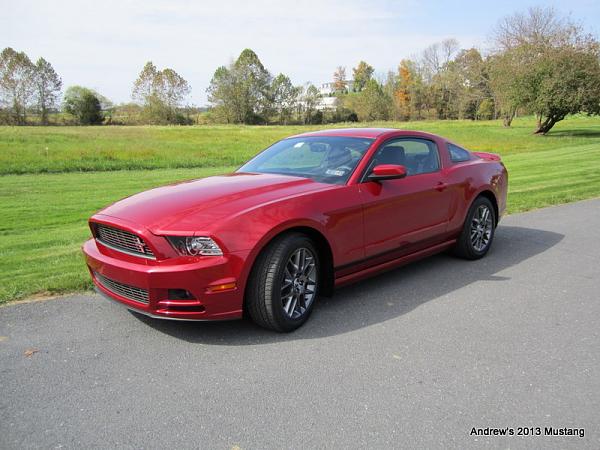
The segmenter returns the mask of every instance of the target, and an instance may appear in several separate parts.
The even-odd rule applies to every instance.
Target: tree
[[[347,90],[346,72],[346,68],[342,66],[338,66],[334,72],[333,77],[333,86],[335,92],[346,92]]]
[[[48,111],[57,105],[57,103],[62,85],[62,81],[50,63],[43,58],[39,58],[35,65],[34,86],[35,84],[35,97],[38,110],[41,116],[41,122],[44,126],[48,124]]]
[[[321,120],[314,119],[319,116],[317,108],[321,97],[319,90],[313,85],[309,84],[306,88],[302,97],[302,103],[304,107],[304,124],[319,123],[322,121],[322,113],[321,116]]]
[[[456,71],[458,75],[458,81],[462,87],[462,92],[458,99],[459,117],[473,119],[479,119],[478,113],[480,106],[484,100],[491,100],[485,104],[486,108],[494,103],[491,101],[492,95],[485,61],[477,49],[473,48],[460,50],[453,61],[453,67]],[[487,108],[482,110],[487,114]]]
[[[134,83],[132,94],[132,98],[136,101],[142,104],[146,102],[147,99],[154,95],[158,75],[158,71],[155,65],[149,60],[144,66],[138,77]]]
[[[364,61],[360,61],[357,66],[353,70],[354,90],[358,92],[362,91],[362,90],[366,84],[371,78],[374,72],[374,68]]]
[[[245,123],[249,124],[265,122],[272,106],[271,91],[271,75],[261,62],[256,54],[251,49],[244,49],[236,61],[226,66],[219,67],[216,71],[207,90],[209,102],[212,103],[215,115],[230,123]]]
[[[529,8],[526,14],[518,13],[501,20],[492,35],[495,44],[496,52],[490,59],[491,84],[505,116],[512,114],[520,107],[530,110],[538,116],[537,134],[546,134],[554,125],[568,114],[577,112],[598,113],[600,101],[599,88],[599,44],[591,35],[584,33],[581,27],[560,16],[551,8],[538,8]]]
[[[391,109],[391,100],[385,93],[381,85],[376,80],[372,79],[367,82],[367,83],[364,89],[360,94],[354,106],[359,120],[363,121],[384,120],[389,120]]]
[[[100,101],[96,92],[87,88],[79,86],[71,86],[66,91],[64,97],[63,108],[67,113],[71,114],[77,118],[80,124],[85,125],[89,125],[102,124],[103,118]]]
[[[493,119],[494,115],[494,101],[490,98],[484,98],[480,103],[477,110],[477,118],[481,120],[488,120]]]
[[[272,104],[274,110],[277,115],[280,124],[286,124],[290,119],[296,104],[297,98],[299,93],[298,88],[294,87],[289,77],[283,74],[280,74],[273,79],[271,87]]]
[[[580,49],[571,47],[557,48],[545,53],[541,59],[525,76],[524,81],[530,84],[537,83],[527,103],[536,113],[539,119],[535,134],[546,134],[557,122],[562,120],[569,114],[584,112],[590,114],[600,114],[600,53],[597,46],[593,49]]]
[[[172,69],[166,68],[162,70],[158,70],[152,62],[147,62],[134,83],[132,97],[143,105],[143,115],[150,123],[181,123],[181,115],[177,112],[181,107],[182,103],[191,90],[187,81]]]
[[[413,98],[416,94],[415,89],[415,85],[417,76],[415,72],[414,65],[410,60],[402,59],[398,68],[397,80],[393,93],[393,98],[396,116],[399,120],[408,120],[412,117],[413,105]]]
[[[525,87],[515,81],[521,77],[523,72],[527,70],[527,57],[519,48],[507,50],[497,55],[491,55],[486,62],[487,67],[490,77],[490,85],[493,95],[496,107],[502,118],[505,127],[510,127],[513,119],[519,106],[523,105],[523,98],[527,95],[526,88],[522,93],[521,90]]]
[[[7,46],[0,54],[0,104],[4,105],[10,112],[16,124],[22,125],[26,123],[26,112],[34,91],[35,67],[27,55],[23,52],[17,52],[13,49]]]

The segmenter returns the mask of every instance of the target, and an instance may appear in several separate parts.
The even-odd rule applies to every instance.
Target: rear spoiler
[[[501,161],[501,157],[498,155],[493,153],[472,151],[471,153],[485,160],[493,161],[497,161],[497,162]]]

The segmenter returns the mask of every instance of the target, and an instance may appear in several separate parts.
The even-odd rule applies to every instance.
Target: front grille
[[[96,234],[96,239],[103,244],[114,249],[138,256],[154,259],[154,255],[152,251],[147,245],[143,239],[132,233],[120,229],[107,226],[100,224],[95,224]]]
[[[115,293],[125,298],[146,304],[149,304],[149,294],[147,290],[122,283],[110,279],[94,271],[94,275],[98,283],[111,292]]]

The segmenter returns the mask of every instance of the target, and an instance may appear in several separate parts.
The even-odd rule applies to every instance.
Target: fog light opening
[[[171,300],[196,300],[196,298],[188,291],[184,289],[168,289],[168,299]]]

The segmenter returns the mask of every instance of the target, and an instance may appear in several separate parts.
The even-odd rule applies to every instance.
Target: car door
[[[434,244],[443,239],[447,228],[450,197],[441,169],[441,161],[438,147],[433,140],[413,137],[403,137],[390,140],[382,144],[374,155],[360,184],[364,211],[365,254],[367,258],[385,254],[389,252],[391,257],[401,256]],[[369,181],[367,177],[373,167],[380,164],[393,164],[404,165],[408,171],[405,178],[380,181],[380,182]]]

